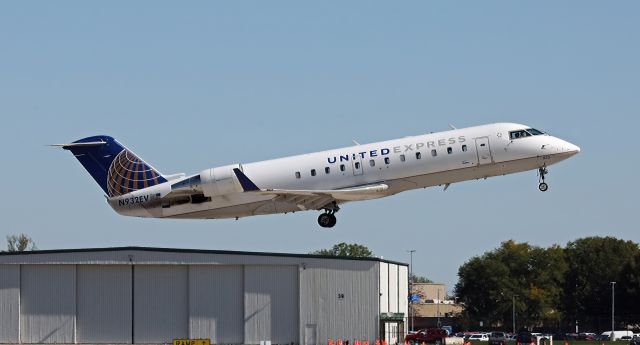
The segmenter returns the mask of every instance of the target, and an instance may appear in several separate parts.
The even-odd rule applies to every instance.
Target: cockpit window
[[[536,135],[542,135],[546,133],[543,133],[543,132],[533,128],[530,128],[526,130],[528,131],[528,132],[535,136]]]
[[[510,139],[513,140],[531,136],[544,135],[544,133],[536,129],[530,128],[529,129],[513,131],[509,132]]]

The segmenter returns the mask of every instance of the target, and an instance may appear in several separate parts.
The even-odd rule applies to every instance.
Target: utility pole
[[[437,327],[439,328],[441,327],[440,314],[439,308],[440,300],[440,288],[438,288],[437,293]]]
[[[515,305],[515,298],[519,296],[514,294],[512,297],[512,330],[513,334],[516,334],[516,322]]]
[[[609,282],[611,283],[612,289],[612,305],[611,324],[611,328],[612,332],[609,340],[614,342],[615,338],[614,334],[615,328],[615,321],[614,317],[615,305],[615,296],[614,291],[615,293],[615,287],[616,281]]]
[[[414,277],[412,269],[413,269],[413,265],[412,261],[413,253],[417,251],[413,249],[408,251],[410,254],[410,264],[409,271],[410,269],[409,294],[409,298],[410,298],[409,302],[410,310],[409,308],[410,318],[410,331],[413,332],[414,323],[413,314],[413,303],[412,298],[413,292],[412,288],[413,288]]]

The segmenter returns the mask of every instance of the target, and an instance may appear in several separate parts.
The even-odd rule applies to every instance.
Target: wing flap
[[[293,197],[294,200],[296,196],[305,197],[330,197],[338,201],[348,201],[365,200],[377,198],[384,196],[384,192],[389,188],[387,184],[377,184],[373,185],[367,185],[359,187],[333,190],[297,190],[275,189],[269,189],[257,191],[255,192],[264,195],[273,195]]]

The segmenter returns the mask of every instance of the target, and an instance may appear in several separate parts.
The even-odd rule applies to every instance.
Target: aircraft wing
[[[305,209],[318,209],[332,202],[340,202],[366,200],[378,198],[385,196],[384,191],[390,187],[385,184],[373,184],[343,189],[327,190],[300,190],[278,189],[259,189],[240,169],[233,169],[242,187],[245,192],[251,192],[262,195],[273,195],[280,201],[294,203]]]
[[[384,184],[376,184],[374,185],[367,185],[354,188],[331,190],[296,190],[274,189],[264,189],[255,192],[260,194],[267,195],[295,196],[306,197],[316,197],[323,196],[330,197],[337,200],[344,201],[351,201],[372,199],[374,198],[381,197],[380,193],[388,189],[388,185]]]

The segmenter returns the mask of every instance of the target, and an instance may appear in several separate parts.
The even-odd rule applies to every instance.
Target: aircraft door
[[[356,158],[352,160],[353,173],[355,175],[353,176],[362,175],[363,173],[362,158],[358,155],[356,155]]]
[[[492,163],[492,159],[491,152],[489,144],[489,138],[487,137],[475,138],[476,149],[478,161],[478,165],[480,165]]]

